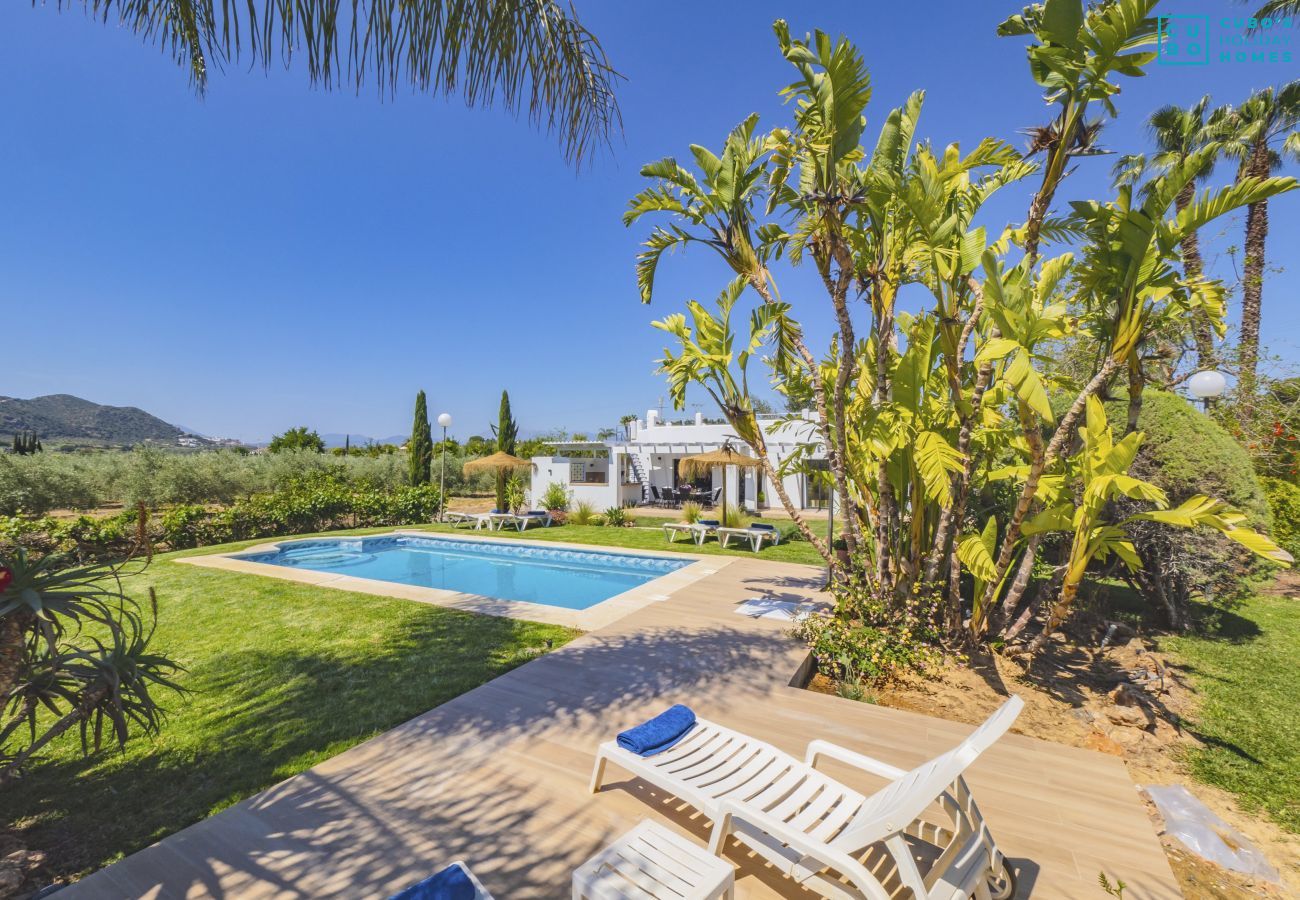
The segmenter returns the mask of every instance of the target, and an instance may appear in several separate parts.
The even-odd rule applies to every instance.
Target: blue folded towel
[[[683,705],[677,704],[660,714],[643,723],[617,735],[617,744],[622,748],[641,756],[651,756],[670,748],[683,738],[695,725],[696,717],[692,710]]]
[[[480,895],[476,886],[464,868],[458,864],[453,864],[432,876],[408,887],[388,899],[391,900],[476,900]]]
[[[774,531],[776,530],[776,526],[766,523],[751,523],[749,527],[752,530],[759,530]]]
[[[490,512],[489,514],[496,515],[502,515],[506,513],[503,510],[494,508]]]

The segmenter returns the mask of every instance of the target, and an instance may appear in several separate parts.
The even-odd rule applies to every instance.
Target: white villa
[[[723,468],[716,466],[710,476],[690,482],[679,474],[679,462],[686,457],[720,449],[728,442],[741,454],[754,455],[729,425],[705,423],[699,412],[693,422],[672,423],[660,420],[658,411],[651,409],[644,418],[627,423],[625,440],[565,442],[555,444],[557,456],[533,458],[530,502],[535,508],[549,485],[556,482],[570,493],[572,502],[586,501],[601,510],[616,506],[653,504],[665,491],[691,485],[699,492],[719,495],[723,486]],[[775,494],[767,490],[767,477],[760,469],[731,467],[726,474],[727,505],[756,511],[781,505]],[[777,418],[760,416],[772,462],[777,468],[801,446],[817,441],[812,421],[786,422]],[[828,490],[817,476],[791,473],[782,480],[792,502],[802,508],[823,508]],[[811,458],[820,460],[824,455],[819,445]]]

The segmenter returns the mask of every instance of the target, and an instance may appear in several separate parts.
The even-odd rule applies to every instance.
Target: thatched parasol
[[[756,458],[739,453],[728,441],[718,450],[683,458],[679,462],[679,471],[688,478],[709,472],[715,466],[722,466],[722,512],[721,521],[725,524],[726,520],[727,486],[727,467],[733,465],[741,467],[758,468],[762,463]]]
[[[499,451],[488,456],[473,460],[464,464],[463,471],[468,472],[476,472],[482,470],[498,472],[527,467],[531,466],[531,462],[504,452]]]

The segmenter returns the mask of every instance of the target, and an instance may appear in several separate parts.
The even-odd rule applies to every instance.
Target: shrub
[[[809,644],[819,671],[839,683],[854,686],[878,686],[907,675],[925,673],[938,666],[943,656],[937,646],[942,636],[935,624],[937,617],[933,599],[912,597],[899,607],[875,596],[865,584],[837,582],[831,587],[836,600],[835,612],[829,616],[816,614],[800,619],[794,632]]]
[[[518,476],[510,476],[505,483],[504,494],[505,510],[515,512],[523,509],[526,504],[526,493],[521,480]]]
[[[1146,436],[1129,474],[1163,488],[1173,506],[1198,493],[1218,498],[1247,515],[1249,526],[1268,533],[1271,519],[1267,499],[1246,452],[1222,427],[1178,396],[1154,390],[1145,390],[1138,427]],[[1176,627],[1183,623],[1189,599],[1197,594],[1219,603],[1231,603],[1244,593],[1251,578],[1265,569],[1250,553],[1222,535],[1202,529],[1193,531],[1156,523],[1139,523],[1128,529],[1144,566],[1140,572],[1130,575],[1125,568],[1119,572]],[[1108,419],[1119,435],[1125,426],[1128,400],[1123,396],[1106,403]],[[1117,505],[1116,518],[1132,512],[1136,507],[1128,502]]]
[[[1273,525],[1272,537],[1281,547],[1300,560],[1300,488],[1291,482],[1276,478],[1265,477],[1261,479],[1269,504]]]
[[[718,513],[717,517],[723,527],[732,528],[740,528],[745,526],[745,519],[747,515],[744,510],[733,507],[727,507],[724,513]]]
[[[558,483],[552,482],[547,487],[540,500],[542,508],[553,511],[568,511],[571,495]]]
[[[681,510],[684,521],[689,524],[693,524],[699,520],[702,516],[702,508],[700,504],[694,501],[688,501],[682,504]]]
[[[618,506],[608,508],[603,515],[604,524],[613,527],[623,527],[629,524],[625,508]]]
[[[345,482],[335,474],[320,472],[294,480],[280,490],[241,498],[228,507],[214,511],[190,503],[168,509],[149,525],[148,540],[172,549],[185,549],[237,540],[280,536],[352,527],[423,524],[435,520],[441,507],[441,495],[435,485],[403,486],[394,490]],[[20,546],[45,552],[75,552],[79,558],[111,558],[125,555],[137,541],[138,510],[129,508],[114,516],[99,518],[84,516],[71,520],[17,518],[0,518],[0,549]]]
[[[578,501],[568,515],[567,520],[568,524],[577,525],[589,525],[596,524],[594,520],[598,517],[594,507],[589,501]]]

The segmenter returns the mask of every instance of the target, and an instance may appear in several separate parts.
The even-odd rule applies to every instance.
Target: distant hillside
[[[32,431],[46,444],[57,442],[96,443],[116,445],[131,445],[148,442],[175,445],[186,432],[138,408],[106,406],[65,394],[57,394],[27,399],[0,397],[0,438],[7,440],[17,432]]]

